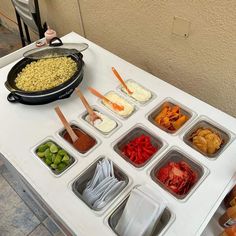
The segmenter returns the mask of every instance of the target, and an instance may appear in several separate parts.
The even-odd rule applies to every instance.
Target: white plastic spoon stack
[[[113,163],[106,159],[102,159],[104,160],[99,161],[97,165],[96,169],[92,178],[87,184],[82,194],[84,201],[85,201],[94,209],[100,209],[102,208],[111,200],[123,189],[125,185],[125,181],[120,181],[115,177],[113,167]]]

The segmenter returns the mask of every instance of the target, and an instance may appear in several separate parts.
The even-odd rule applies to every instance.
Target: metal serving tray
[[[143,106],[146,105],[155,99],[156,97],[155,93],[143,86],[139,83],[132,79],[129,79],[125,81],[125,83],[130,82],[130,81],[135,83],[137,84],[144,89],[150,92],[151,94],[151,98],[148,100],[144,102],[141,102],[137,100],[131,96],[130,96],[122,90],[123,86],[121,85],[120,84],[117,88],[117,92],[118,91],[126,97],[130,99],[133,102]]]
[[[193,193],[197,188],[201,182],[205,179],[209,172],[207,168],[194,160],[181,150],[176,147],[174,147],[168,151],[164,156],[155,166],[152,170],[150,174],[153,181],[173,196],[177,199],[180,200],[187,200]],[[189,190],[186,194],[180,195],[177,194],[173,192],[168,188],[160,181],[156,178],[155,174],[163,167],[167,165],[170,162],[180,162],[178,161],[183,161],[190,165],[191,169],[197,173],[197,180],[195,183]]]
[[[147,119],[154,125],[168,133],[174,135],[176,135],[183,131],[183,130],[196,116],[196,114],[188,108],[176,101],[171,98],[166,98],[166,99],[156,106],[152,111],[147,114]],[[161,112],[162,108],[165,103],[169,103],[172,107],[176,105],[180,107],[180,112],[188,117],[188,119],[179,129],[175,131],[171,131],[164,127],[160,125],[155,122],[155,117]]]
[[[65,128],[60,129],[57,133],[57,134],[60,138],[61,139],[71,147],[75,152],[80,154],[80,156],[86,156],[90,153],[96,148],[98,147],[96,146],[99,146],[101,142],[100,141],[97,137],[93,135],[88,131],[85,129],[80,126],[82,125],[78,125],[76,121],[71,121],[70,124],[73,129],[74,127],[80,129],[80,130],[88,135],[95,140],[95,145],[89,149],[89,150],[85,152],[81,152],[74,148],[74,146],[63,138],[63,134],[64,135],[66,131]]]
[[[159,235],[164,231],[170,226],[174,219],[174,217],[172,213],[169,209],[170,208],[165,208],[165,209],[160,219],[156,224],[152,234],[149,236],[154,236]],[[121,216],[123,212],[129,197],[127,197],[118,207],[111,215],[108,220],[108,224],[113,231],[117,236],[118,234],[115,229]]]
[[[55,177],[59,177],[63,174],[77,162],[77,159],[61,145],[51,137],[48,137],[46,138],[35,146],[33,147],[32,152],[35,157],[45,166],[50,170],[50,174],[51,172]],[[70,165],[69,165],[63,170],[59,172],[56,171],[50,168],[36,153],[37,148],[41,145],[46,143],[48,142],[52,142],[56,144],[56,145],[62,149],[64,149],[68,154],[70,158]]]
[[[102,157],[97,160],[74,181],[72,185],[72,190],[76,196],[86,204],[89,208],[93,210],[98,211],[102,210],[102,207],[101,209],[93,208],[84,200],[82,194],[85,188],[87,183],[93,176],[98,162],[104,159],[106,157]],[[129,179],[127,175],[113,162],[114,173],[116,178],[119,180],[125,181],[125,185],[118,195],[115,197],[119,196],[123,189],[128,185],[129,181]],[[113,201],[114,199],[110,200]]]
[[[109,111],[113,113],[112,114],[124,120],[128,119],[131,116],[138,110],[137,106],[128,100],[123,96],[115,91],[110,91],[108,92],[104,95],[105,97],[108,93],[113,92],[117,94],[118,96],[127,101],[127,103],[128,103],[134,107],[134,109],[132,113],[130,115],[126,116],[122,116],[115,112],[104,104],[101,98],[100,100],[99,98],[98,102]]]
[[[116,142],[114,149],[119,155],[129,163],[138,168],[144,167],[146,165],[157,155],[159,155],[164,148],[166,146],[164,141],[160,138],[158,137],[150,131],[144,126],[140,124],[138,124],[133,127],[117,141]],[[136,138],[142,135],[143,134],[149,136],[151,140],[152,145],[157,148],[157,152],[152,155],[147,161],[141,164],[137,164],[133,162],[127,157],[121,151],[124,146],[131,141]]]
[[[231,141],[231,134],[222,127],[214,122],[204,117],[200,117],[200,118],[186,133],[183,138],[183,139],[185,143],[211,160],[216,160],[216,158],[220,156],[220,154],[224,151]],[[200,128],[209,128],[216,133],[220,135],[223,140],[223,143],[216,153],[212,154],[208,154],[202,151],[195,146],[190,140],[191,135]]]
[[[109,137],[118,130],[121,126],[120,122],[116,121],[118,120],[114,118],[109,114],[106,113],[108,112],[105,112],[97,106],[91,106],[93,110],[101,113],[105,115],[116,122],[116,127],[114,129],[107,133],[101,131],[95,127],[85,119],[88,114],[88,112],[86,111],[82,113],[82,114],[78,117],[91,127],[104,137]]]

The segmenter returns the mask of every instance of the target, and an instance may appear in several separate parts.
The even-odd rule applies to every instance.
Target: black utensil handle
[[[18,95],[11,93],[7,96],[7,100],[12,103],[18,103],[22,100],[21,99]]]
[[[62,46],[63,44],[60,38],[56,37],[55,37],[51,39],[49,43],[49,46],[54,47],[58,46]],[[59,42],[54,42],[57,41]]]

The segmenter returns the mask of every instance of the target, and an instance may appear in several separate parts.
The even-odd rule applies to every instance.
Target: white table
[[[123,126],[110,137],[106,138],[99,134],[90,126],[77,118],[85,109],[74,93],[69,99],[54,102],[48,105],[32,106],[9,103],[6,98],[9,92],[4,85],[9,71],[15,62],[11,63],[0,70],[0,105],[1,109],[0,124],[1,135],[0,140],[0,151],[4,156],[24,178],[30,186],[54,213],[77,235],[113,235],[113,231],[107,226],[107,220],[110,215],[128,194],[135,185],[146,184],[163,195],[168,202],[168,206],[175,216],[175,220],[167,230],[164,235],[200,235],[217,208],[226,193],[235,181],[233,177],[236,169],[236,140],[231,143],[218,159],[210,160],[188,146],[183,142],[182,136],[188,128],[184,128],[183,132],[178,135],[170,135],[157,128],[146,119],[146,115],[167,97],[170,97],[196,113],[195,121],[200,116],[204,115],[232,132],[236,134],[236,119],[199,100],[125,61],[73,32],[62,38],[64,42],[85,42],[89,43],[89,49],[83,53],[86,66],[84,77],[81,88],[92,105],[96,105],[106,111],[94,96],[90,95],[86,90],[87,85],[94,87],[103,93],[116,89],[118,84],[111,70],[112,65],[116,67],[118,71],[128,79],[132,78],[151,90],[156,94],[155,99],[145,106],[138,106],[138,111],[125,121],[117,118]],[[130,178],[130,183],[118,198],[106,207],[100,214],[89,209],[71,190],[71,183],[92,163],[101,155],[105,155],[115,162]],[[209,174],[190,197],[184,202],[179,201],[152,181],[149,175],[150,170],[173,145],[185,151],[193,159],[199,162],[209,170]],[[110,145],[137,123],[141,123],[148,129],[155,133],[168,144],[167,149],[155,158],[142,170],[137,170],[118,155]],[[42,163],[33,156],[32,151],[33,147],[48,136],[50,136],[74,155],[78,161],[75,165],[60,177],[56,178],[50,172]],[[58,104],[69,120],[74,120],[80,123],[80,126],[99,139],[101,143],[92,153],[84,158],[70,148],[57,134],[62,127],[53,109]],[[11,59],[16,55],[22,55],[23,49],[11,55]],[[14,61],[20,58],[15,56]]]

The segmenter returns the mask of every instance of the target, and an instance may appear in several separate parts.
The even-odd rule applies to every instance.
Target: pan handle
[[[20,96],[18,96],[18,95],[13,93],[9,93],[7,97],[7,100],[12,103],[19,103],[21,100]]]
[[[51,39],[49,43],[50,48],[51,47],[62,46],[63,44],[61,39],[57,37],[55,37]],[[59,42],[54,42],[57,41]]]
[[[72,54],[75,56],[77,60],[82,60],[83,56],[80,52]]]

